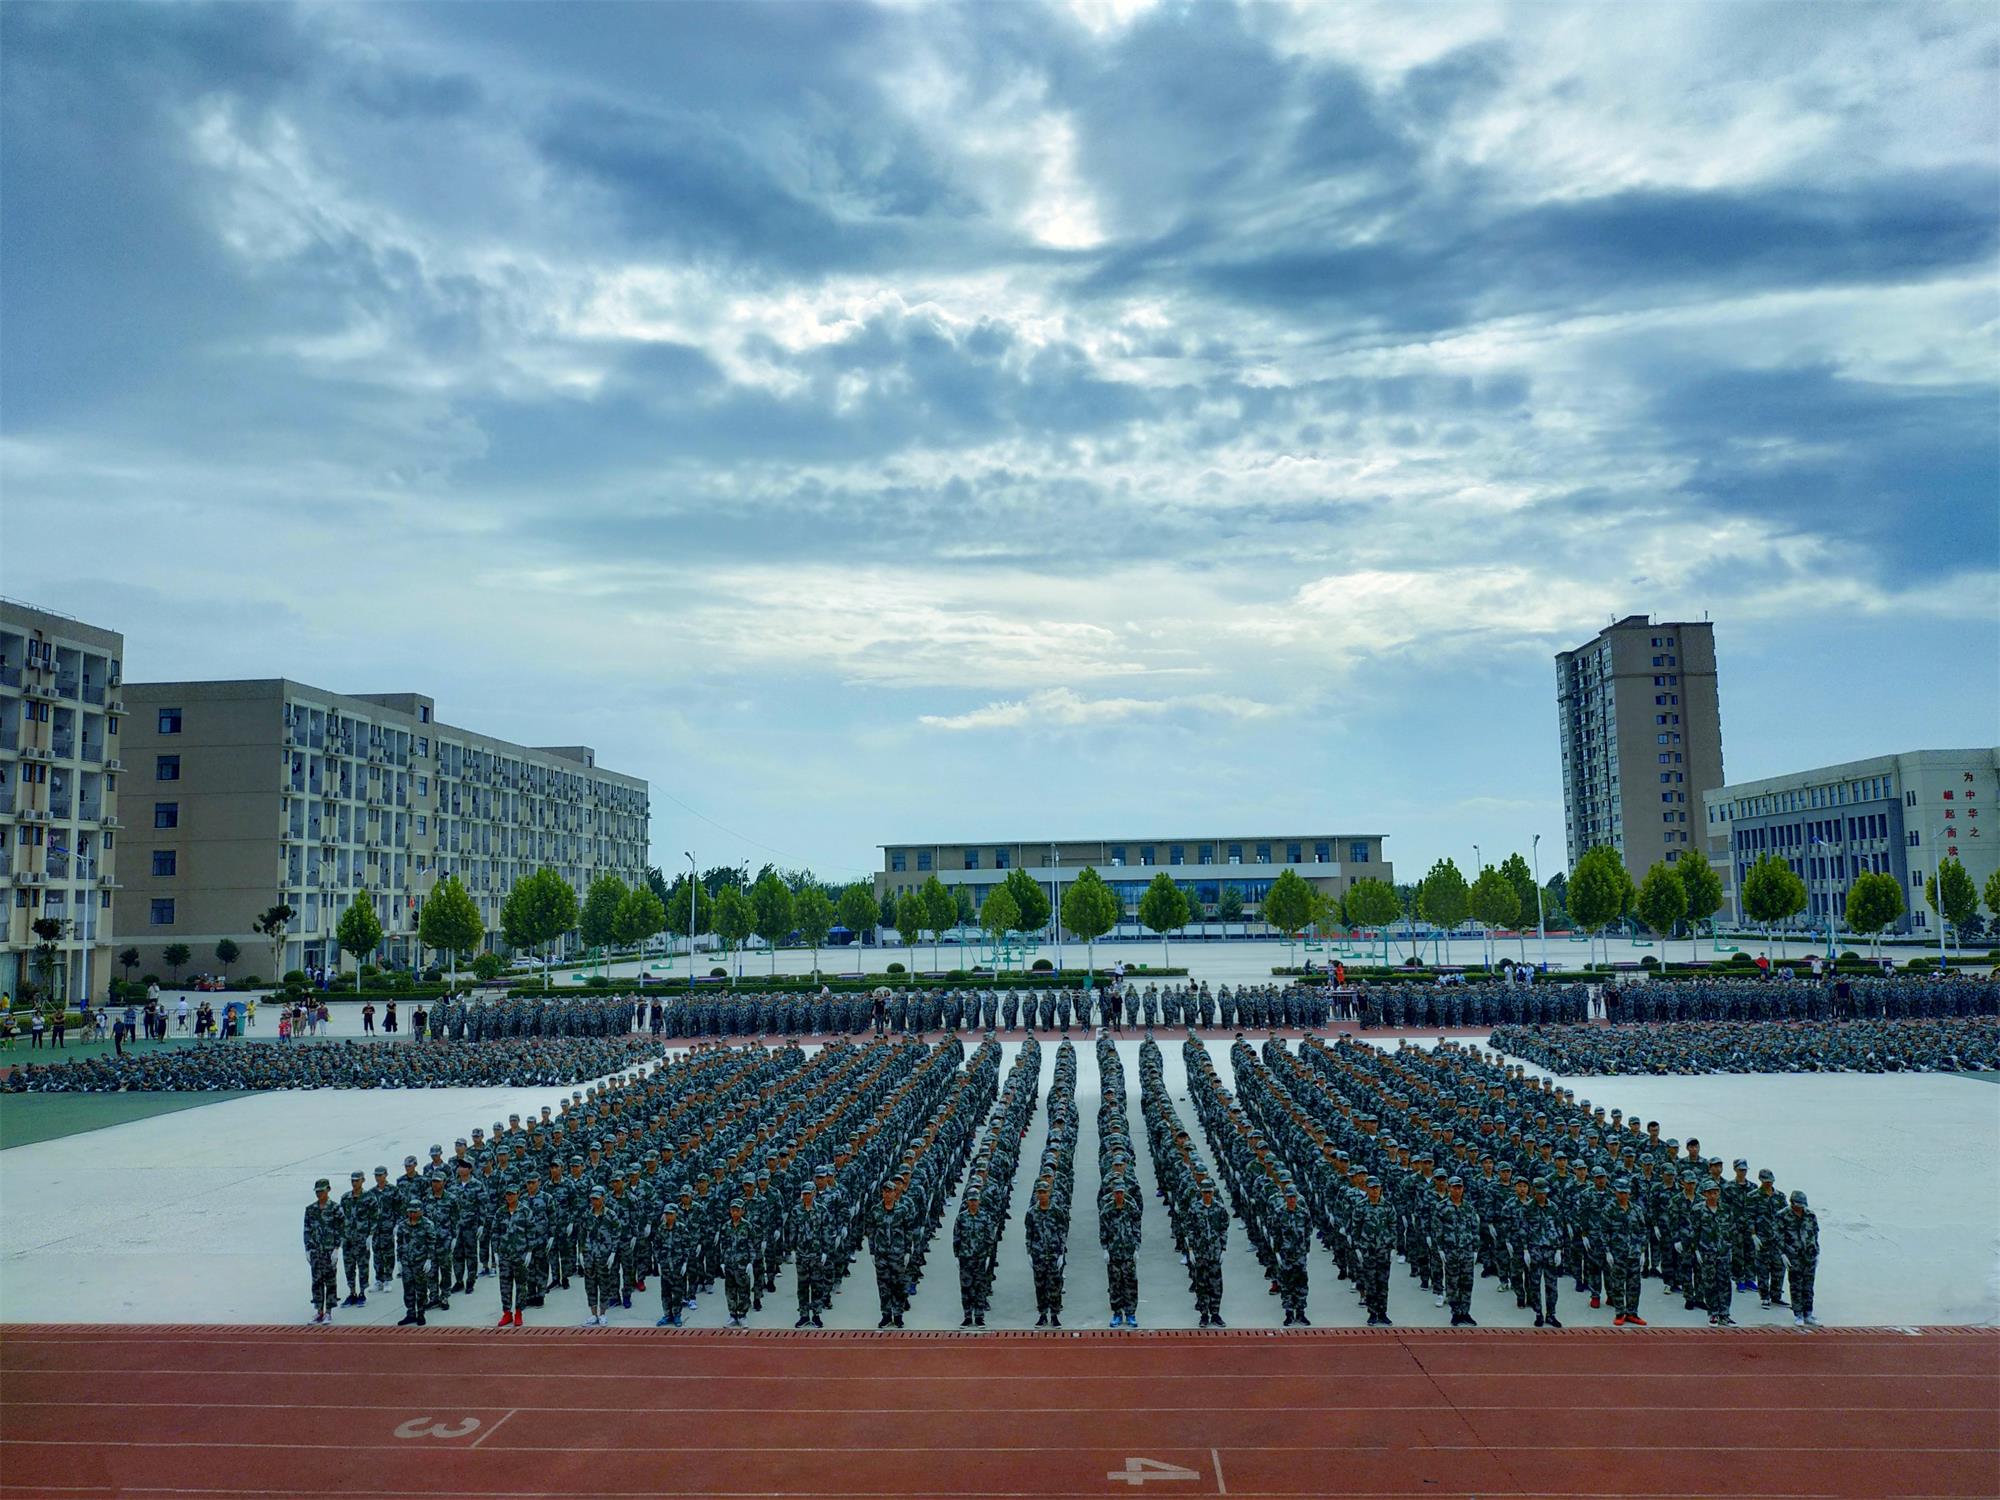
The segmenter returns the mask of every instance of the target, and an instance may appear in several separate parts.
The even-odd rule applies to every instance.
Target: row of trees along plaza
[[[805,872],[764,868],[753,881],[741,867],[721,867],[668,884],[656,867],[636,888],[608,873],[591,882],[582,899],[558,873],[545,867],[517,881],[502,906],[500,935],[514,952],[543,958],[545,987],[551,950],[572,932],[595,954],[639,950],[654,936],[717,937],[741,970],[741,949],[754,936],[775,950],[790,943],[818,952],[837,927],[856,935],[892,928],[912,948],[929,938],[935,967],[945,933],[977,926],[1000,953],[1050,926],[1049,893],[1023,868],[1012,869],[976,908],[968,890],[947,887],[934,875],[915,891],[878,900],[866,882],[831,887]],[[1600,845],[1538,890],[1521,854],[1481,868],[1469,884],[1453,860],[1441,858],[1415,886],[1362,878],[1337,898],[1286,868],[1272,882],[1262,903],[1262,921],[1289,941],[1311,934],[1380,933],[1386,963],[1399,924],[1413,960],[1421,946],[1474,922],[1485,936],[1542,925],[1583,932],[1591,943],[1636,921],[1663,943],[1682,933],[1693,943],[1723,903],[1719,877],[1705,861],[1658,862],[1635,885],[1614,848]],[[1094,968],[1094,943],[1129,915],[1162,940],[1163,960],[1171,964],[1170,935],[1211,918],[1242,919],[1241,896],[1207,907],[1163,870],[1154,876],[1130,914],[1094,869],[1085,867],[1061,894],[1061,928],[1086,945]],[[461,967],[487,980],[502,972],[475,902],[456,875],[434,887],[419,915],[418,936],[456,983]],[[1807,886],[1781,856],[1765,855],[1748,871],[1741,893],[1742,914],[1769,934],[1794,921],[1808,906]],[[1979,931],[1981,902],[2000,919],[2000,870],[1979,890],[1958,860],[1946,858],[1926,883],[1926,903],[1940,918],[1939,935]],[[1845,927],[1875,943],[1906,911],[1901,884],[1889,874],[1863,872],[1854,879],[1845,900]],[[333,931],[338,947],[356,960],[356,985],[385,933],[369,892],[362,891],[343,912]],[[282,904],[265,910],[254,925],[279,960],[293,911]],[[161,955],[176,974],[194,957],[186,944],[172,944]],[[62,934],[36,923],[37,955],[53,954]],[[213,949],[223,972],[240,957],[240,946],[225,937]],[[129,970],[140,956],[129,948],[118,959]]]

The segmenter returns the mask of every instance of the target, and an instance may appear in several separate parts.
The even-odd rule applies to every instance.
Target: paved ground
[[[278,1323],[302,1320],[309,1312],[299,1224],[313,1178],[387,1165],[554,1098],[552,1089],[257,1094],[0,1152],[0,1322]],[[1698,1134],[1710,1152],[1773,1167],[1783,1188],[1805,1187],[1822,1221],[1819,1315],[1830,1324],[2000,1323],[2000,1091],[1950,1075],[1822,1076],[1575,1080],[1584,1095],[1660,1121],[1668,1135]],[[1093,1049],[1079,1047],[1080,1185],[1072,1230],[1068,1323],[1101,1327],[1107,1315],[1094,1216],[1097,1082]],[[1140,1272],[1142,1325],[1155,1328],[1193,1327],[1194,1305],[1157,1201],[1148,1197]],[[1237,1328],[1276,1326],[1282,1318],[1237,1224],[1225,1269],[1224,1316]],[[1018,1201],[1003,1246],[992,1327],[1031,1327],[1034,1311]],[[940,1241],[915,1296],[911,1327],[955,1328],[959,1320],[955,1265]],[[1311,1265],[1313,1319],[1322,1326],[1359,1323],[1362,1312],[1317,1247]],[[872,1328],[879,1313],[865,1251],[834,1300],[830,1328]],[[1399,1324],[1442,1324],[1447,1317],[1397,1268],[1390,1307]],[[474,1326],[496,1316],[497,1296],[484,1288],[433,1321]],[[1482,1280],[1473,1307],[1482,1324],[1521,1322],[1512,1302]],[[560,1294],[529,1321],[569,1325],[583,1318],[581,1289]],[[344,1323],[393,1323],[402,1311],[394,1292],[340,1316]],[[789,1273],[754,1325],[789,1328],[795,1313]],[[1695,1319],[1648,1281],[1642,1310],[1665,1326]],[[1177,1045],[1164,1048],[1170,1090],[1193,1131]],[[1133,1108],[1138,1105],[1136,1042],[1121,1043]],[[693,1315],[697,1326],[722,1322],[719,1288]],[[619,1316],[619,1322],[651,1325],[657,1298]],[[1565,1319],[1609,1321],[1566,1294]],[[1737,1315],[1752,1325],[1771,1316],[1738,1298]],[[1032,1129],[1027,1171],[1046,1128],[1045,1110]],[[1153,1167],[1141,1141],[1139,1171],[1151,1194]],[[1044,1044],[1044,1102],[1056,1048]],[[1219,1067],[1227,1082],[1226,1044],[1214,1042]]]

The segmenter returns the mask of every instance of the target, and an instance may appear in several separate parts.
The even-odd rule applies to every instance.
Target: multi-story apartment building
[[[437,879],[456,873],[480,907],[491,942],[499,937],[501,905],[515,881],[543,866],[554,868],[580,892],[604,871],[638,884],[647,866],[648,788],[644,780],[600,768],[587,746],[527,747],[434,720],[434,700],[415,693],[343,695],[284,679],[129,684],[125,747],[133,846],[117,905],[120,928],[151,969],[167,943],[187,943],[196,968],[212,969],[216,941],[227,936],[243,949],[238,971],[270,976],[271,952],[252,926],[264,909],[281,902],[295,909],[281,969],[340,965],[333,927],[357,893],[367,890],[385,929],[383,956],[399,965],[423,958],[415,934],[423,903]]]
[[[73,1003],[87,993],[101,1000],[112,975],[120,740],[123,636],[47,610],[0,599],[0,899],[5,901],[4,944],[0,944],[0,992],[18,997],[24,980],[50,989]],[[36,920],[62,922],[52,965],[45,974],[36,960]]]
[[[1723,785],[1723,763],[1713,630],[1709,622],[1655,622],[1641,614],[1619,620],[1584,645],[1556,656],[1557,695],[1567,850],[1571,869],[1587,849],[1605,844],[1617,849],[1635,882],[1656,862],[1703,856],[1700,820],[1704,793]]]
[[[877,897],[921,887],[934,873],[946,887],[967,887],[976,908],[1013,867],[1031,869],[1039,881],[1058,890],[1086,866],[1092,866],[1120,898],[1127,917],[1133,916],[1146,886],[1162,868],[1190,895],[1212,906],[1225,886],[1235,886],[1248,914],[1255,917],[1272,880],[1287,867],[1315,886],[1337,896],[1363,876],[1393,881],[1392,867],[1383,855],[1383,834],[1324,834],[1199,836],[1013,842],[902,843],[882,846],[883,863],[874,880]]]
[[[1846,894],[1855,876],[1865,872],[1892,873],[1903,887],[1907,914],[1892,931],[1936,933],[1936,918],[1926,907],[1925,884],[1943,858],[1957,858],[1980,890],[2000,859],[2000,748],[1914,750],[1719,787],[1704,795],[1708,855],[1725,888],[1724,912],[1744,922],[1740,893],[1747,870],[1767,854],[1779,854],[1806,883],[1809,905],[1803,919],[1823,928],[1830,912],[1837,923],[1845,914]]]

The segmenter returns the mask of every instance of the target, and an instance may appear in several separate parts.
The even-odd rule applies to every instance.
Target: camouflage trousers
[[[1562,1266],[1557,1254],[1531,1254],[1526,1261],[1526,1296],[1529,1308],[1539,1317],[1555,1317],[1562,1277]]]
[[[1031,1258],[1038,1314],[1060,1315],[1063,1299],[1063,1275],[1060,1262],[1053,1258]]]
[[[1135,1315],[1138,1296],[1138,1285],[1135,1256],[1129,1252],[1113,1252],[1106,1267],[1110,1307],[1113,1315]]]
[[[311,1296],[316,1313],[329,1312],[337,1302],[338,1283],[333,1253],[329,1251],[309,1251]]]
[[[503,1312],[518,1312],[532,1292],[529,1265],[525,1258],[511,1258],[501,1255],[498,1259],[498,1280]]]
[[[1390,1251],[1386,1246],[1379,1249],[1363,1249],[1358,1256],[1359,1288],[1365,1307],[1371,1316],[1386,1317],[1390,1267]]]
[[[350,1294],[361,1295],[365,1293],[369,1280],[371,1246],[367,1238],[344,1240],[342,1244],[342,1262],[346,1281]]]
[[[1455,1316],[1468,1315],[1476,1269],[1474,1256],[1469,1253],[1461,1255],[1451,1255],[1444,1258],[1442,1266],[1442,1285],[1447,1304]]]
[[[395,1273],[395,1238],[392,1230],[387,1234],[377,1233],[373,1239],[375,1281],[386,1285]]]
[[[1308,1268],[1304,1257],[1294,1261],[1279,1259],[1276,1276],[1282,1308],[1287,1315],[1305,1315],[1308,1296]]]
[[[984,1255],[959,1261],[959,1273],[962,1307],[966,1315],[983,1314],[990,1305],[992,1281],[991,1262]]]
[[[826,1256],[815,1253],[802,1253],[797,1257],[796,1266],[798,1315],[803,1318],[811,1317],[829,1305],[827,1266]]]
[[[406,1314],[421,1317],[432,1299],[432,1288],[428,1262],[420,1261],[406,1262],[403,1268],[402,1287]]]
[[[1606,1296],[1616,1314],[1629,1317],[1637,1315],[1642,1283],[1642,1273],[1639,1258],[1634,1257],[1608,1261],[1605,1274]]]
[[[747,1316],[751,1310],[754,1281],[754,1265],[750,1263],[730,1263],[724,1267],[725,1294],[730,1315],[738,1318]]]
[[[619,1270],[616,1266],[607,1266],[595,1259],[587,1258],[581,1268],[588,1305],[593,1315],[602,1315],[608,1307],[620,1304]]]
[[[1222,1265],[1219,1257],[1195,1256],[1191,1262],[1191,1277],[1194,1297],[1198,1314],[1209,1316],[1218,1315],[1223,1289]]]
[[[469,1292],[475,1284],[478,1274],[478,1231],[476,1226],[469,1225],[461,1228],[454,1239],[450,1272],[453,1283]]]
[[[1809,1259],[1788,1259],[1786,1263],[1789,1269],[1792,1286],[1792,1296],[1791,1303],[1795,1317],[1803,1318],[1811,1315],[1814,1307],[1814,1290],[1817,1262],[1816,1257]]]

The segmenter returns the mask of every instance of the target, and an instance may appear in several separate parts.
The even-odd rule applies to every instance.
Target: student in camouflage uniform
[[[435,1258],[437,1245],[436,1233],[420,1202],[412,1201],[407,1207],[404,1223],[399,1227],[397,1237],[397,1254],[406,1311],[398,1326],[425,1326],[425,1313],[431,1296],[430,1269]]]
[[[607,1309],[619,1302],[619,1266],[623,1229],[618,1220],[607,1213],[604,1188],[594,1186],[589,1193],[590,1211],[584,1222],[580,1246],[580,1265],[589,1312],[583,1326],[605,1326]]]
[[[1614,1325],[1647,1326],[1639,1311],[1646,1243],[1646,1226],[1632,1200],[1632,1183],[1623,1177],[1613,1183],[1614,1201],[1598,1220],[1596,1231],[1601,1240],[1605,1267],[1607,1295],[1614,1311]]]
[[[1135,1199],[1129,1197],[1122,1181],[1112,1187],[1111,1201],[1100,1213],[1100,1235],[1105,1257],[1112,1327],[1137,1328],[1136,1311],[1138,1296],[1136,1255],[1140,1242],[1140,1219]]]
[[[521,1326],[521,1311],[528,1295],[530,1221],[521,1208],[519,1190],[510,1183],[504,1190],[504,1201],[493,1241],[499,1292],[502,1303],[502,1314],[498,1327]]]
[[[877,1328],[902,1327],[905,1304],[908,1252],[906,1215],[902,1211],[896,1182],[892,1179],[883,1183],[881,1202],[870,1214],[867,1227],[867,1244],[874,1262],[881,1315]]]
[[[976,1187],[969,1189],[954,1226],[952,1241],[954,1254],[958,1262],[963,1313],[961,1327],[984,1326],[990,1302],[999,1227],[999,1221],[992,1215],[981,1213],[981,1192]]]
[[[1368,1315],[1368,1326],[1390,1326],[1387,1304],[1391,1256],[1395,1245],[1395,1213],[1383,1198],[1379,1178],[1370,1174],[1364,1181],[1365,1201],[1355,1209],[1353,1230],[1356,1254],[1360,1269],[1361,1293]]]
[[[1752,1206],[1755,1189],[1749,1180],[1747,1159],[1736,1159],[1733,1165],[1733,1178],[1722,1185],[1721,1206],[1730,1229],[1733,1291],[1756,1291],[1755,1253],[1752,1242],[1755,1235]]]
[[[756,1263],[756,1235],[746,1216],[746,1201],[740,1197],[729,1204],[729,1220],[722,1233],[721,1256],[730,1327],[743,1327],[751,1309]]]
[[[1038,1313],[1037,1326],[1059,1327],[1063,1296],[1063,1271],[1066,1260],[1067,1219],[1053,1203],[1051,1182],[1037,1182],[1034,1204],[1026,1211],[1024,1230],[1034,1283]]]
[[[1758,1191],[1751,1199],[1746,1211],[1751,1223],[1753,1257],[1761,1303],[1764,1309],[1787,1306],[1784,1296],[1786,1266],[1783,1243],[1783,1230],[1788,1211],[1786,1199],[1776,1191],[1774,1173],[1766,1167],[1758,1172]]]
[[[1816,1328],[1819,1324],[1814,1314],[1814,1287],[1819,1250],[1819,1230],[1816,1216],[1809,1209],[1807,1195],[1802,1191],[1794,1190],[1789,1194],[1788,1211],[1782,1219],[1781,1243],[1792,1286],[1792,1304],[1795,1325]]]
[[[315,1200],[305,1209],[303,1231],[304,1247],[308,1256],[315,1325],[330,1322],[338,1290],[335,1260],[343,1238],[342,1206],[331,1200],[329,1180],[322,1178],[314,1183]]]
[[[404,1206],[401,1192],[390,1180],[386,1166],[378,1166],[374,1171],[374,1184],[368,1195],[370,1209],[369,1224],[372,1241],[375,1282],[374,1291],[387,1291],[394,1273],[396,1231],[404,1216]]]
[[[431,1230],[431,1253],[425,1276],[430,1308],[449,1310],[446,1279],[457,1231],[457,1204],[448,1196],[446,1179],[441,1175],[425,1179],[431,1189],[424,1201],[424,1216]]]
[[[1448,1202],[1439,1212],[1438,1231],[1444,1291],[1453,1326],[1474,1326],[1470,1303],[1480,1239],[1480,1225],[1477,1211],[1467,1199],[1463,1177],[1453,1176],[1447,1180]]]
[[[1213,1182],[1203,1177],[1199,1184],[1199,1198],[1189,1211],[1186,1234],[1192,1286],[1201,1327],[1224,1327],[1220,1306],[1224,1288],[1222,1262],[1229,1230],[1229,1212],[1216,1200]],[[1303,1318],[1303,1299],[1301,1295],[1299,1314]]]
[[[1283,1205],[1276,1217],[1272,1235],[1276,1274],[1285,1326],[1311,1326],[1307,1313],[1308,1287],[1308,1256],[1311,1240],[1311,1225],[1304,1212],[1294,1185],[1286,1181],[1283,1192]],[[1217,1265],[1216,1276],[1219,1284],[1221,1270]]]
[[[827,1210],[820,1205],[814,1180],[809,1178],[801,1187],[800,1202],[794,1212],[790,1231],[794,1249],[797,1284],[798,1318],[794,1328],[822,1327],[821,1310],[828,1303],[832,1250],[832,1230]]]
[[[348,1290],[342,1306],[365,1306],[370,1270],[370,1256],[374,1205],[364,1186],[365,1174],[357,1170],[351,1174],[350,1192],[342,1201],[341,1259]]]
[[[1722,1183],[1712,1179],[1705,1185],[1703,1207],[1697,1212],[1695,1237],[1700,1291],[1697,1302],[1707,1310],[1711,1325],[1732,1326],[1734,1321],[1730,1314],[1735,1233],[1721,1205]]]
[[[1548,1178],[1537,1176],[1532,1183],[1533,1200],[1523,1213],[1523,1247],[1525,1255],[1529,1305],[1535,1312],[1535,1327],[1563,1327],[1556,1315],[1562,1274],[1562,1252],[1564,1229],[1559,1211],[1550,1198]]]

